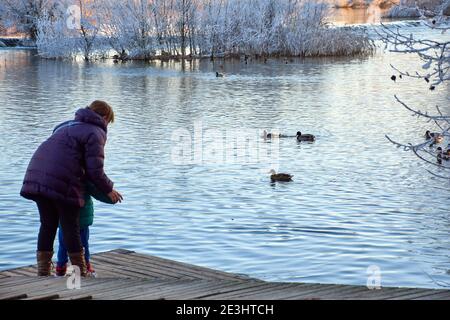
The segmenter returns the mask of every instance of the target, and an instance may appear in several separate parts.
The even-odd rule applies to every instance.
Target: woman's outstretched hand
[[[117,202],[121,203],[123,199],[123,197],[118,191],[114,190],[108,194],[108,196],[112,201],[115,205]]]

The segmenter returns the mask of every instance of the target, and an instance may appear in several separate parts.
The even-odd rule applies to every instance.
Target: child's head
[[[449,148],[446,152],[446,155],[449,156],[450,156],[450,150]]]
[[[103,101],[97,100],[95,101],[94,101],[90,104],[89,109],[90,109],[103,117],[107,123],[107,124],[115,122],[114,121],[114,114],[113,110],[109,104]]]

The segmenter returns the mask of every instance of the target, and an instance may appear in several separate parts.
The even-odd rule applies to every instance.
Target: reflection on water
[[[91,63],[38,60],[31,51],[3,51],[0,55],[0,269],[33,263],[39,216],[33,203],[19,197],[19,191],[26,166],[36,147],[49,135],[56,124],[72,117],[75,110],[95,99],[104,99],[114,105],[118,121],[110,128],[106,153],[106,170],[125,197],[124,203],[116,206],[96,204],[96,218],[92,231],[92,251],[97,252],[120,247],[269,280],[359,284],[366,285],[368,265],[378,265],[382,270],[382,285],[437,287],[436,281],[449,281],[449,195],[437,188],[448,189],[448,184],[430,177],[425,171],[426,165],[417,161],[411,154],[399,151],[387,142],[384,136],[386,132],[401,141],[419,142],[429,125],[408,115],[393,99],[394,93],[419,107],[432,109],[439,103],[447,113],[450,99],[448,85],[431,92],[418,80],[390,82],[390,62],[402,69],[421,64],[412,57],[379,53],[370,58],[320,59],[295,60],[286,65],[283,61],[269,60],[267,64],[252,61],[247,65],[237,61],[211,63],[207,61],[187,63],[131,63],[115,65],[107,62]],[[194,121],[201,119],[205,129],[218,129],[217,140],[229,129],[249,129],[278,128],[287,133],[294,133],[298,130],[315,134],[318,142],[311,144],[298,144],[293,138],[280,141],[280,169],[295,175],[293,183],[271,185],[268,176],[262,173],[260,164],[219,163],[176,165],[171,160],[173,131],[182,128],[194,135]],[[216,79],[214,73],[222,65],[226,78]]]

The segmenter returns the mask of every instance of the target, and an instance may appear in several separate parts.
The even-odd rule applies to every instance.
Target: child
[[[91,196],[100,201],[105,203],[114,204],[112,200],[105,194],[103,194],[92,184],[88,182],[86,185],[85,198],[85,206],[80,209],[80,233],[82,245],[84,248],[84,252],[87,270],[87,272],[94,276],[95,272],[90,263],[89,241],[89,226],[93,225],[94,213],[94,206]],[[58,236],[59,240],[59,248],[57,257],[56,274],[58,276],[65,276],[67,268],[68,257],[67,250],[64,244],[62,229],[60,227]]]

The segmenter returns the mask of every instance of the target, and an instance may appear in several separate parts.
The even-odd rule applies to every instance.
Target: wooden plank
[[[297,294],[302,291],[313,290],[318,290],[324,285],[317,285],[313,286],[303,287],[297,285],[293,285],[287,289],[279,286],[271,287],[266,288],[269,290],[263,290],[260,292],[257,291],[253,292],[249,292],[246,294],[239,297],[224,297],[224,299],[245,299],[252,300],[259,299],[274,300],[276,299],[281,300],[285,299],[290,296]]]
[[[110,252],[117,253],[125,255],[128,254],[134,253],[136,252],[131,250],[119,248],[118,249],[114,249],[107,252]]]
[[[419,289],[411,288],[390,288],[382,287],[384,288],[373,290],[368,290],[367,292],[363,292],[359,294],[360,295],[354,299],[356,299],[361,300],[359,299],[370,300],[382,300],[395,297],[398,296],[402,296],[410,293],[414,293],[414,292]]]
[[[431,300],[429,299],[436,300],[450,300],[450,291],[448,290],[438,290],[441,291],[445,291],[443,292],[437,293],[432,295],[431,297],[427,295],[422,297],[414,298],[411,300]]]
[[[58,278],[50,277],[41,279],[36,277],[36,281],[34,282],[15,287],[10,293],[25,293],[32,297],[35,295],[50,294],[58,292],[71,291],[67,289],[66,282],[68,278],[66,277],[62,278]],[[86,288],[93,284],[92,279],[86,278],[82,278],[82,287]],[[100,283],[106,280],[97,280],[97,283]]]
[[[155,276],[148,273],[143,273],[139,271],[136,267],[128,266],[128,267],[122,264],[118,261],[109,260],[102,257],[96,257],[95,260],[91,258],[93,265],[99,278],[104,276],[104,271],[107,271],[108,277],[112,276],[126,278],[156,278]],[[99,261],[101,264],[97,264]]]
[[[95,279],[89,278],[82,278],[82,288],[78,290],[68,290],[65,283],[68,278],[36,277],[36,266],[28,266],[0,272],[0,298],[27,299],[27,300],[46,299],[82,299],[215,299],[320,299],[450,299],[450,290],[442,290],[415,288],[383,288],[379,290],[370,290],[362,286],[269,282],[212,269],[152,256],[142,255],[129,250],[119,249],[113,251],[92,255],[92,262],[100,277]]]
[[[118,272],[117,267],[116,269],[112,268],[108,265],[106,265],[102,263],[97,263],[93,265],[97,275],[95,276],[98,278],[131,278],[133,277],[125,273],[125,275]]]
[[[228,282],[226,282],[215,280],[192,280],[189,282],[182,286],[176,285],[164,292],[166,300],[168,296],[178,296],[182,294],[189,293],[196,294],[194,293],[200,294],[204,292],[207,292],[208,288],[223,288],[227,286]],[[236,283],[231,283],[234,284]]]
[[[387,299],[390,300],[409,300],[422,298],[427,300],[431,298],[434,299],[433,297],[440,296],[445,296],[443,297],[450,295],[450,291],[446,290],[436,290],[422,289],[418,289],[418,291],[417,292],[401,296],[397,296],[392,298]]]
[[[329,299],[327,300],[336,299],[343,299],[347,295],[352,292],[363,292],[366,290],[368,290],[367,287],[358,286],[342,285],[328,285],[322,284],[321,287],[317,287],[318,290],[314,290],[311,292],[306,291],[298,290],[296,294],[290,296],[286,296],[283,298],[288,299]],[[323,286],[329,286],[326,288]]]
[[[199,274],[203,276],[208,275],[213,278],[222,278],[225,280],[233,279],[242,280],[250,280],[251,279],[243,276],[225,272],[208,268],[185,263],[181,262],[174,261],[162,258],[153,256],[149,256],[136,253],[133,253],[128,255],[131,259],[132,256],[134,260],[142,259],[143,262],[148,262],[151,266],[151,264],[158,265],[165,268],[177,270],[181,271],[194,272],[194,274]],[[111,255],[115,255],[113,252]]]
[[[337,299],[338,300],[344,300],[353,299],[361,294],[366,292],[370,289],[364,286],[348,286],[345,288],[337,289],[329,292],[325,292],[320,294],[319,299],[333,300]]]
[[[210,298],[213,299],[218,299],[218,298],[226,300],[231,299],[247,299],[247,297],[257,294],[261,294],[269,292],[275,292],[279,290],[287,290],[287,288],[292,288],[296,284],[283,283],[285,284],[277,283],[264,283],[263,285],[254,287],[254,286],[245,287],[236,291],[234,291],[216,296]]]
[[[171,292],[164,292],[164,295],[160,297],[167,300],[187,300],[185,299],[191,300],[196,298],[194,297],[201,295],[205,293],[211,293],[228,288],[242,284],[242,282],[229,281],[224,283],[225,282],[214,280],[196,280],[198,283],[198,285],[193,285],[189,287],[182,288],[178,288]]]
[[[115,274],[119,276],[130,278],[148,278],[155,279],[166,278],[170,278],[167,276],[165,276],[159,273],[151,272],[137,265],[133,265],[132,263],[127,264],[120,260],[102,256],[103,257],[96,257],[94,261],[94,259],[92,259],[94,266],[99,277],[104,276],[102,271],[107,270],[109,274]],[[101,262],[101,267],[99,268],[97,263]]]
[[[80,289],[69,289],[65,286],[60,286],[56,287],[54,286],[39,290],[35,291],[29,292],[29,295],[32,296],[35,294],[41,295],[42,294],[59,294],[61,298],[76,296],[82,294],[84,295],[89,294],[101,287],[110,283],[114,283],[122,280],[98,279],[93,279],[85,280],[87,279],[82,280]]]
[[[60,298],[58,294],[51,294],[49,295],[44,295],[36,296],[29,298],[23,299],[26,300],[52,300]]]
[[[139,279],[108,279],[100,283],[96,282],[96,283],[90,285],[89,287],[83,286],[78,290],[65,290],[64,292],[60,292],[60,299],[64,300],[68,300],[73,299],[77,297],[92,296],[92,298],[96,298],[96,295],[101,294],[106,292],[107,293],[121,288],[125,288],[131,286],[140,281]]]
[[[95,299],[99,299],[116,300],[122,299],[133,296],[144,294],[150,290],[152,290],[156,287],[160,286],[164,284],[175,283],[180,280],[147,280],[141,279],[141,282],[133,285],[124,287],[117,290],[113,290],[98,294],[95,294]]]
[[[109,299],[132,300],[136,300],[149,299],[148,297],[149,295],[158,294],[158,295],[162,292],[166,292],[170,290],[174,290],[178,286],[183,286],[183,284],[179,284],[178,281],[170,284],[166,283],[167,284],[150,284],[141,287],[136,290],[123,290],[122,292],[118,293],[114,296],[107,297]],[[156,298],[151,298],[154,299]]]
[[[282,300],[297,293],[302,290],[307,290],[305,289],[301,289],[293,283],[289,285],[281,286],[280,285],[271,287],[269,286],[258,291],[250,292],[246,292],[242,294],[235,296],[226,297],[225,299],[229,299],[234,300],[238,299],[253,300]]]
[[[35,282],[36,278],[37,277],[14,276],[16,277],[11,277],[5,278],[0,280],[0,293],[2,289],[3,290],[8,290],[6,289],[10,287],[19,284],[21,284],[29,282]]]
[[[19,269],[15,269],[17,270],[11,271],[11,275],[14,276],[21,276],[36,277],[37,275],[37,273],[33,273],[26,270]]]
[[[181,283],[178,281],[169,285],[161,286],[154,288],[153,292],[146,292],[136,296],[135,295],[127,297],[126,299],[166,299],[170,296],[174,297],[178,297],[182,293],[203,291],[204,288],[215,287],[223,287],[223,283],[218,282],[209,280],[188,280]]]
[[[164,292],[169,292],[183,287],[192,285],[192,280],[163,280],[156,286],[152,286],[151,292],[146,288],[142,288],[139,293],[132,292],[128,292],[125,297],[124,295],[123,299],[127,300],[144,299],[157,299],[149,297],[155,295],[159,296]]]
[[[5,295],[9,295],[13,293],[27,293],[27,294],[31,291],[37,289],[35,288],[42,290],[46,287],[52,285],[56,283],[55,278],[49,278],[45,277],[41,278],[35,277],[35,281],[31,282],[23,283],[16,285],[13,287],[4,289],[0,287],[0,298]]]
[[[140,268],[144,271],[148,270],[152,274],[157,278],[196,278],[192,277],[192,273],[186,273],[172,270],[168,268],[161,268],[156,264],[152,263],[152,261],[143,261],[139,259],[134,259],[130,256],[117,255],[113,256],[100,256],[101,261],[106,262],[112,262],[117,265],[130,267],[134,269]]]
[[[266,282],[262,282],[252,281],[244,282],[240,281],[242,282],[237,282],[237,286],[230,288],[225,288],[222,290],[217,291],[219,292],[207,292],[203,293],[200,295],[195,297],[195,299],[209,299],[214,300],[219,299],[223,296],[229,295],[229,294],[238,292],[240,290],[254,288],[260,287],[266,285]]]
[[[159,272],[155,272],[150,266],[146,265],[142,265],[137,263],[133,263],[132,261],[122,261],[121,258],[96,257],[95,261],[99,261],[105,264],[109,264],[110,268],[114,270],[119,270],[129,272],[131,276],[135,277],[150,278],[174,278],[176,279],[181,278],[179,274],[170,273],[160,269]]]
[[[37,266],[33,265],[31,266],[26,266],[19,268],[15,269],[18,271],[23,271],[28,272],[33,276],[37,276]],[[56,265],[55,263],[52,267],[52,269],[54,269]]]
[[[0,299],[1,300],[14,300],[23,299],[28,297],[27,294],[14,294],[9,296],[5,296],[1,298]]]
[[[10,273],[8,272],[13,272],[13,271],[25,268],[33,267],[35,265],[26,265],[28,266],[23,266],[9,269],[1,271],[0,272],[1,274]]]
[[[91,295],[83,295],[79,296],[72,297],[68,300],[92,300],[93,298],[93,296]]]
[[[208,280],[210,283],[210,285],[203,287],[200,292],[196,287],[194,291],[189,289],[187,290],[183,290],[176,293],[176,296],[168,295],[165,299],[184,300],[190,300],[197,299],[197,297],[207,294],[213,294],[216,292],[222,291],[225,289],[231,289],[232,287],[241,286],[243,282],[229,281],[225,281]]]
[[[117,264],[113,265],[112,263],[107,263],[104,261],[100,261],[97,259],[94,263],[102,262],[101,266],[94,264],[95,269],[98,277],[113,277],[120,278],[118,277],[125,278],[144,278],[155,279],[157,278],[149,274],[144,274],[132,268]]]
[[[217,295],[210,297],[207,298],[210,299],[215,299],[213,300],[222,299],[228,299],[229,297],[234,300],[235,296],[240,297],[246,297],[252,294],[256,294],[259,290],[265,290],[260,293],[264,293],[266,290],[264,289],[270,289],[269,285],[274,283],[266,282],[262,286],[251,288],[242,288],[239,290],[232,292],[228,292],[223,294]],[[301,286],[304,290],[318,287],[318,285],[308,284],[299,284],[295,283],[294,285],[293,283],[293,288],[296,286]],[[280,283],[276,283],[274,284],[278,284]],[[275,285],[276,289],[277,285]],[[274,288],[271,289],[274,290]]]
[[[216,279],[218,276],[222,276],[226,280],[239,280],[243,281],[254,280],[262,281],[258,279],[254,279],[244,275],[236,274],[223,271],[195,265],[182,262],[174,261],[154,256],[151,256],[152,263],[161,263],[161,267],[162,266],[181,268],[187,268],[185,269],[201,273],[202,274],[209,274]],[[130,256],[137,257],[142,257],[145,256],[135,253]]]
[[[147,269],[157,270],[160,278],[167,278],[171,275],[176,278],[183,278],[200,279],[204,278],[196,272],[192,270],[187,270],[183,268],[173,268],[169,266],[163,265],[161,263],[157,262],[147,259],[146,261],[142,261],[142,259],[136,259],[128,257],[123,261],[121,256],[116,257],[112,256],[107,258],[113,261],[117,261],[117,263],[121,262],[133,266],[133,268],[140,267]]]
[[[293,288],[291,292],[280,292],[276,297],[276,299],[281,299],[285,300],[290,299],[298,299],[307,298],[311,296],[313,294],[315,298],[321,292],[329,290],[334,288],[334,285],[321,284],[317,285],[317,286],[304,289],[296,290]],[[259,299],[259,295],[255,295],[251,298],[254,299]]]
[[[341,300],[354,299],[354,297],[368,290],[367,288],[358,286],[352,287],[354,286],[345,286],[335,285],[337,286],[324,290],[310,293],[302,294],[298,294],[294,296],[284,297],[288,300],[308,300],[312,299],[325,300]]]
[[[11,271],[7,270],[5,271],[4,271],[1,273],[7,277],[14,277],[19,276]]]
[[[146,285],[150,282],[152,282],[155,280],[134,279],[124,279],[119,283],[113,283],[100,287],[94,289],[89,292],[93,295],[94,299],[109,299],[109,297],[128,290],[134,290],[134,288],[138,288],[141,286]]]

